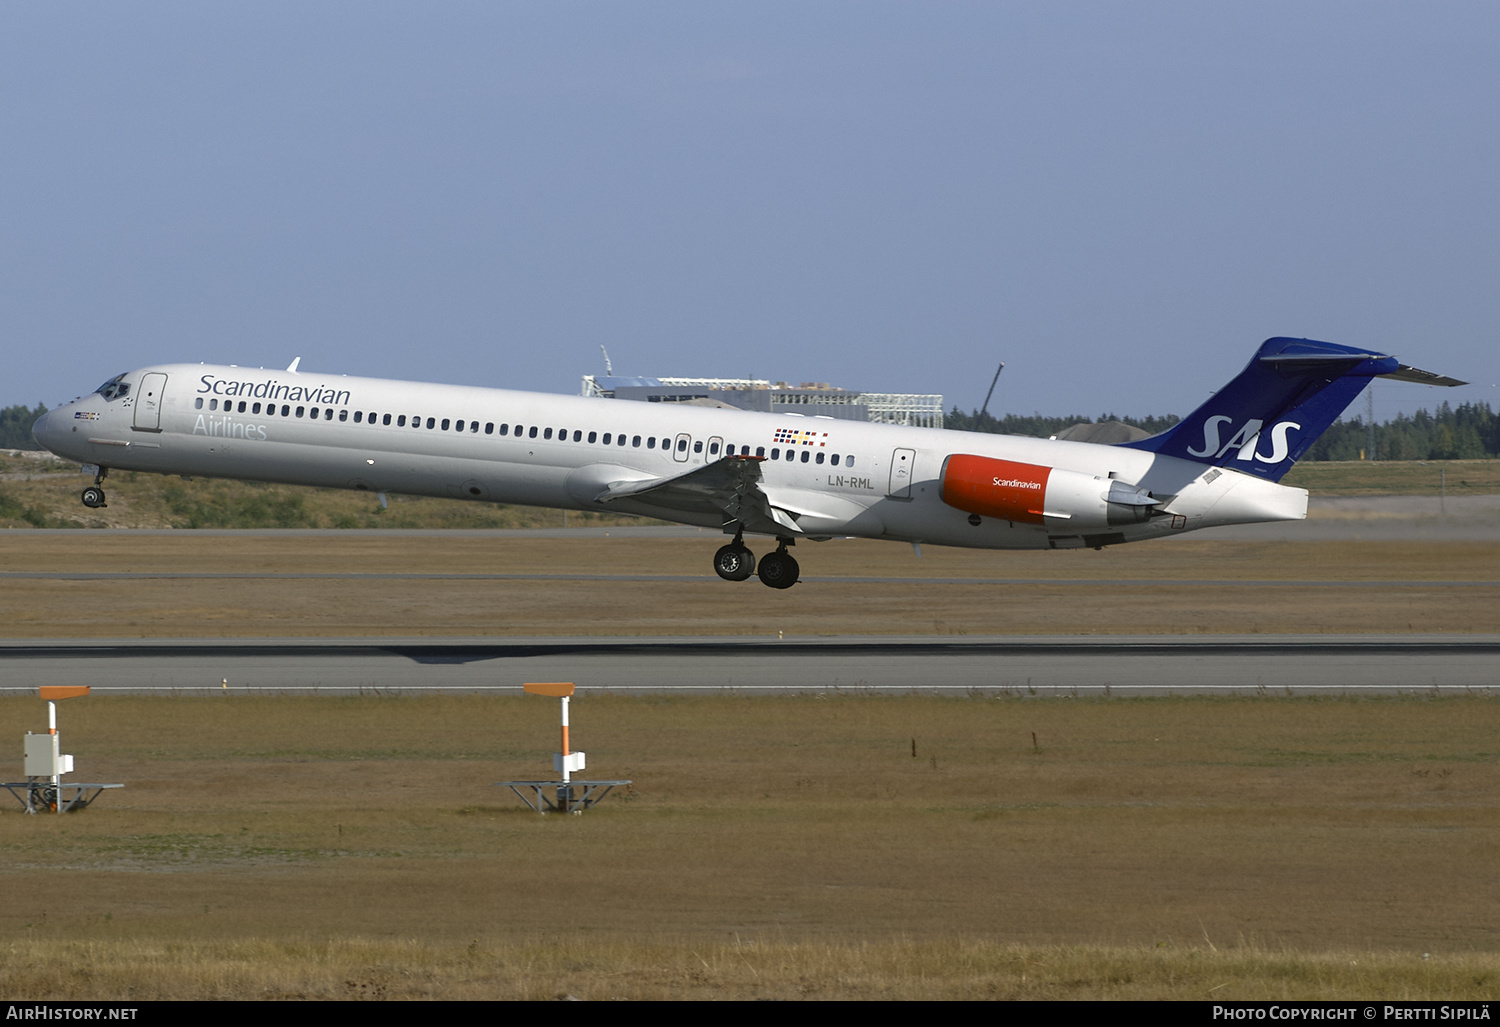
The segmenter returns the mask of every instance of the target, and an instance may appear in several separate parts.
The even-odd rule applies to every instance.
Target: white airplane
[[[1275,484],[1375,376],[1438,385],[1466,384],[1401,364],[1392,356],[1311,340],[1274,338],[1263,343],[1242,373],[1174,428],[1141,441],[1108,445],[854,422],[845,420],[303,373],[205,365],[162,365],[119,374],[85,397],[45,414],[32,429],[39,444],[59,456],[80,461],[96,478],[81,496],[89,508],[106,505],[101,485],[109,469],[263,481],[584,510],[617,511],[720,529],[734,538],[714,555],[713,568],[725,580],[745,580],[755,571],[765,585],[785,589],[798,582],[800,566],[787,550],[798,541],[850,536],[988,549],[1093,548],[1168,536],[1203,527],[1305,518],[1308,492]],[[778,548],[757,560],[743,542],[746,534],[774,537]]]

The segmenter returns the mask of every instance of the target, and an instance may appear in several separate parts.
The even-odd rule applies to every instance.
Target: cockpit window
[[[107,400],[113,400],[127,396],[131,386],[122,380],[126,376],[122,374],[111,379],[94,391],[101,395]]]

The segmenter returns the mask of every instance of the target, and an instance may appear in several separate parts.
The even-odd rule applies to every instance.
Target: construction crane
[[[1006,362],[1001,361],[993,378],[985,399],[980,411],[980,417],[983,417],[987,412],[987,407]]]

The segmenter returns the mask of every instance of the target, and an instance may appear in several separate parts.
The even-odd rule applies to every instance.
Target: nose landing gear
[[[104,490],[100,487],[107,473],[107,468],[99,467],[93,485],[84,489],[81,495],[81,502],[87,507],[93,509],[106,507],[106,496]]]

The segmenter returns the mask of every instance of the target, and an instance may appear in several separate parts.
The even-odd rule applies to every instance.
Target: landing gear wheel
[[[742,545],[729,544],[719,549],[714,556],[714,569],[721,578],[732,581],[742,581],[748,579],[754,571],[757,562],[752,552]]]
[[[779,589],[791,588],[799,580],[800,568],[795,559],[783,551],[778,551],[764,556],[759,563],[757,574],[764,585]]]
[[[100,488],[96,486],[91,486],[84,489],[81,496],[81,501],[86,507],[93,508],[101,508],[106,506],[106,499],[105,492]]]

